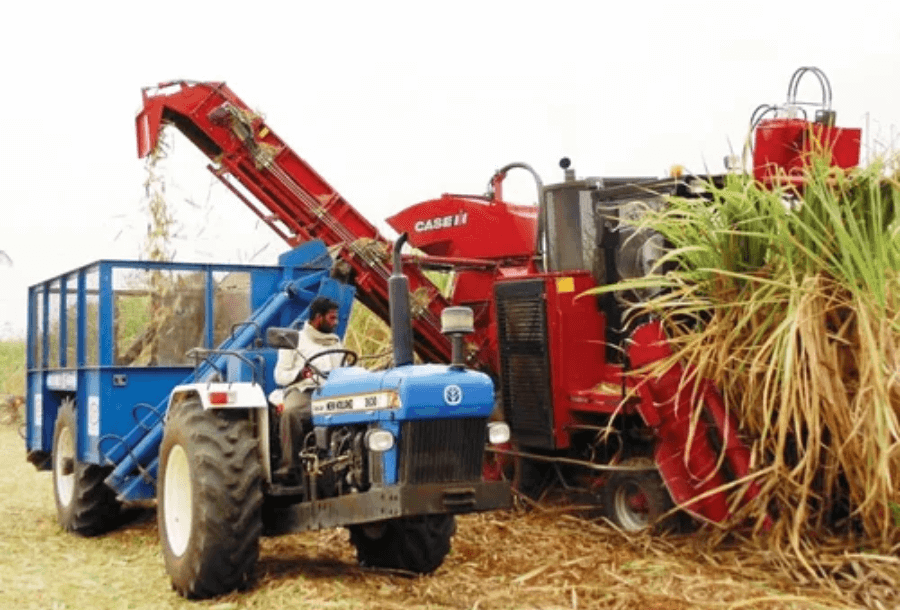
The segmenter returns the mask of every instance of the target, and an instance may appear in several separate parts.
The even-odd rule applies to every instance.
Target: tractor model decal
[[[374,393],[342,397],[338,399],[334,398],[314,400],[312,404],[312,412],[317,415],[347,412],[395,409],[400,406],[398,398],[395,392],[378,392]]]

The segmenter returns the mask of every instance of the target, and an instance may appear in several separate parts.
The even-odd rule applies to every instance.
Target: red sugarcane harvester
[[[546,186],[529,166],[518,162],[499,169],[490,180],[486,196],[446,195],[411,206],[386,220],[420,253],[404,256],[402,264],[413,294],[413,330],[416,353],[425,361],[450,362],[451,346],[440,330],[440,311],[449,305],[466,305],[474,310],[475,333],[466,340],[466,362],[492,375],[498,383],[498,408],[512,429],[512,446],[485,473],[497,477],[511,463],[516,485],[531,494],[551,479],[598,496],[608,516],[625,529],[638,530],[656,523],[674,504],[702,521],[725,522],[736,506],[758,494],[747,447],[718,390],[707,382],[688,383],[694,372],[678,363],[653,376],[634,372],[671,356],[671,350],[658,320],[625,318],[625,309],[648,295],[629,290],[584,297],[585,291],[649,273],[662,250],[661,236],[635,229],[632,220],[646,206],[661,206],[669,196],[696,197],[698,180],[684,176],[665,178],[577,178],[567,159],[563,159],[564,181]],[[333,272],[356,286],[357,299],[388,321],[389,241],[285,143],[223,83],[179,81],[145,89],[137,123],[139,156],[147,156],[155,147],[164,124],[174,125],[213,161],[207,168],[291,246],[317,238],[329,245],[339,261]],[[800,171],[812,150],[829,149],[835,166],[852,167],[859,161],[860,130],[835,127],[827,78],[816,68],[802,68],[793,76],[785,106],[761,106],[753,116],[753,174],[763,185],[783,184],[801,189]],[[539,203],[535,207],[504,202],[501,187],[508,171],[521,168],[534,175]],[[814,74],[823,86],[823,99],[812,121],[795,95],[802,75]],[[452,283],[444,296],[422,271],[428,269],[452,271]],[[742,485],[726,486],[736,479],[747,479]]]

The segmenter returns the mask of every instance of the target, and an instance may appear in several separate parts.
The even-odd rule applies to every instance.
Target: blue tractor
[[[434,572],[449,551],[457,514],[508,507],[511,501],[509,483],[484,481],[481,475],[485,444],[507,442],[510,432],[505,423],[488,421],[495,404],[492,379],[463,365],[463,335],[472,332],[472,310],[448,307],[442,316],[444,332],[450,337],[454,354],[450,365],[414,364],[408,282],[399,270],[403,235],[394,246],[394,273],[389,279],[394,368],[372,371],[353,365],[334,370],[313,392],[311,429],[303,439],[295,439],[299,476],[285,482],[272,475],[281,457],[276,408],[270,401],[277,350],[295,347],[298,327],[315,297],[326,296],[340,304],[343,335],[355,290],[331,278],[332,260],[322,242],[309,242],[281,256],[276,267],[116,261],[99,261],[29,288],[27,403],[27,446],[29,462],[52,473],[59,522],[65,529],[85,535],[100,534],[114,525],[122,503],[155,498],[165,565],[176,591],[188,598],[212,597],[251,584],[261,536],[333,527],[348,527],[360,564],[419,573]],[[348,365],[356,361],[356,353],[347,352]]]

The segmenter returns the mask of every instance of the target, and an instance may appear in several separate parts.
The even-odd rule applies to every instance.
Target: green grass
[[[25,368],[26,364],[24,340],[9,340],[0,342],[0,394],[24,395],[25,387]]]
[[[116,296],[115,302],[118,330],[118,342],[121,347],[130,345],[149,325],[151,317],[151,298],[149,294],[124,294]]]

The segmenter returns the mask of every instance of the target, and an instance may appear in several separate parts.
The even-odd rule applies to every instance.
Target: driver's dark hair
[[[309,309],[309,319],[312,320],[318,315],[327,315],[330,311],[339,309],[338,303],[326,297],[318,297],[311,302]]]

